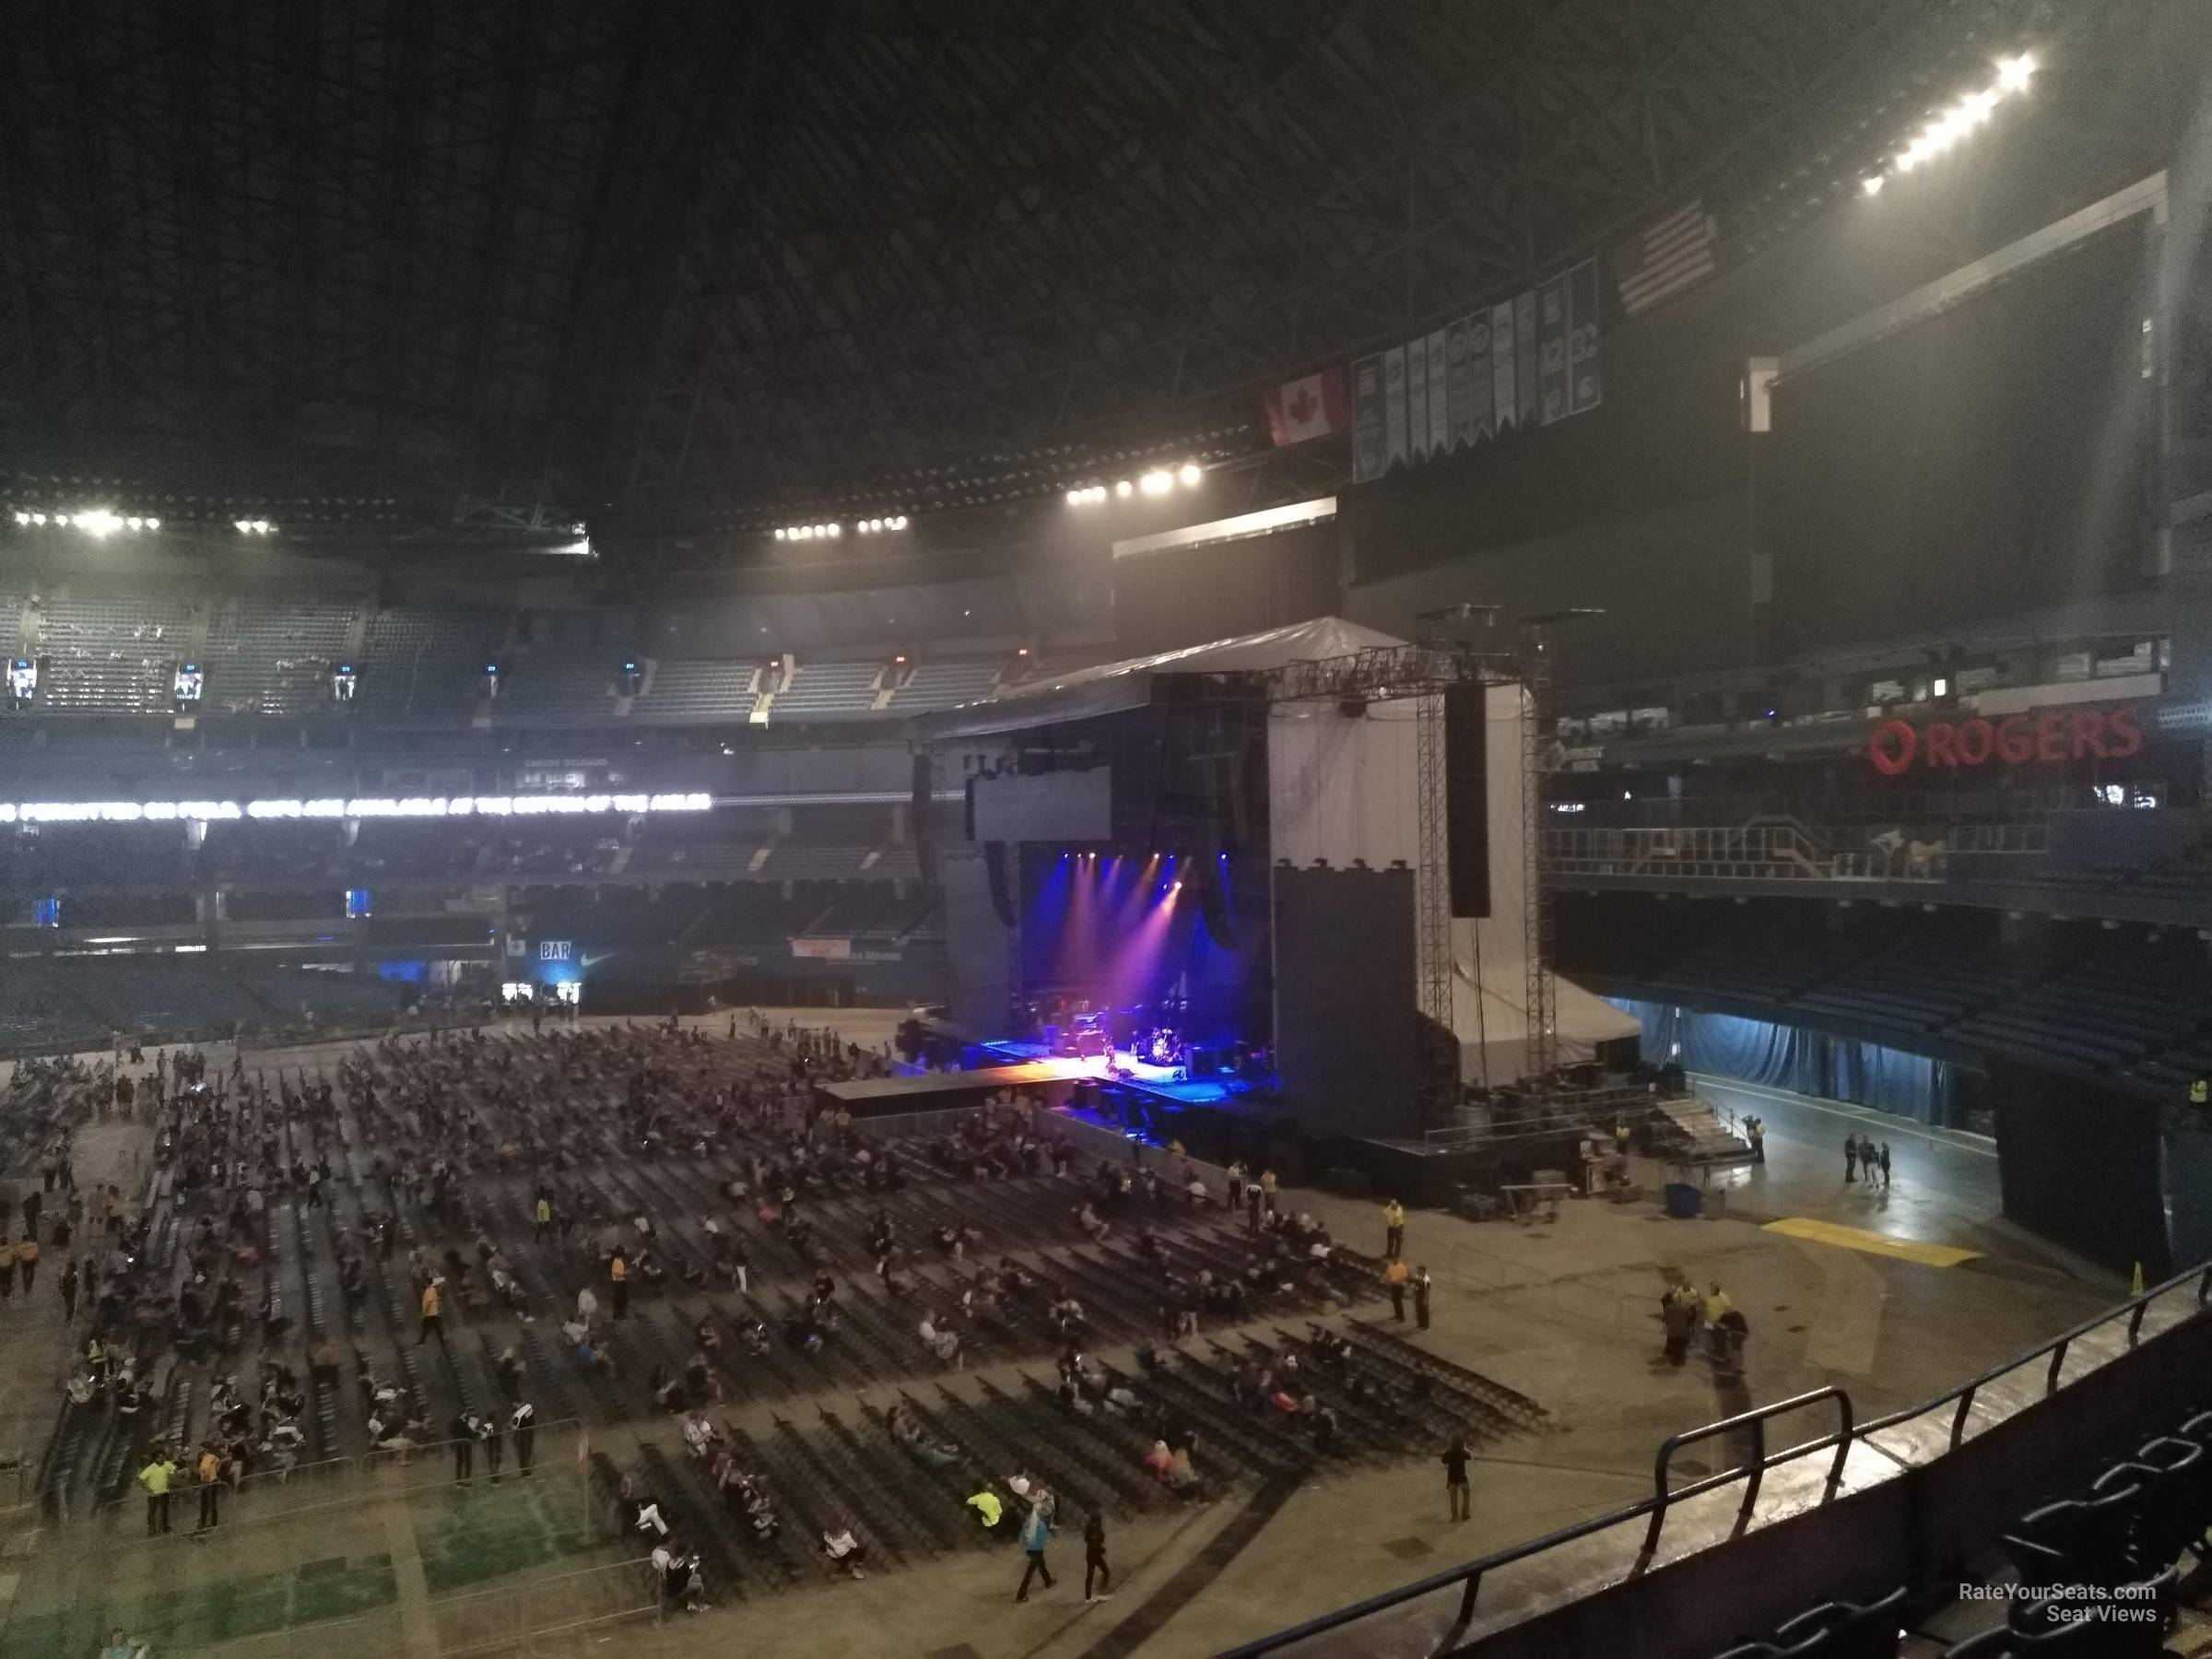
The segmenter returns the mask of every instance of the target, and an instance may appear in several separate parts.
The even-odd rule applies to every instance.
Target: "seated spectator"
[[[841,1515],[832,1519],[822,1534],[823,1551],[833,1569],[841,1570],[855,1581],[865,1579],[866,1575],[863,1566],[865,1551],[852,1532],[850,1523]]]

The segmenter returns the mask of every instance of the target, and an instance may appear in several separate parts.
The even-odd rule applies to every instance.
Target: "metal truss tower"
[[[1416,698],[1418,825],[1417,830],[1416,906],[1418,983],[1424,1040],[1453,1046],[1453,976],[1449,867],[1448,771],[1444,697],[1441,688],[1429,688]],[[1458,1079],[1455,1053],[1445,1053],[1422,1067],[1422,1077],[1435,1099],[1429,1105],[1448,1108],[1456,1098]],[[1430,1122],[1443,1114],[1431,1109]]]
[[[1527,1024],[1525,1070],[1531,1080],[1547,1077],[1557,1063],[1557,992],[1553,967],[1554,906],[1547,847],[1548,780],[1552,764],[1550,639],[1544,621],[1524,625],[1521,650],[1522,738],[1520,760],[1522,778],[1524,900],[1524,1001]]]

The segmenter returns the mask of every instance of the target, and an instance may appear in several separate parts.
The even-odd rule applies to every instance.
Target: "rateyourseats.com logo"
[[[2113,1585],[2077,1583],[2055,1584],[1961,1584],[1959,1599],[1969,1602],[2020,1602],[2033,1605],[2039,1618],[2052,1625],[2072,1626],[2097,1623],[2151,1624],[2164,1616],[2158,1603],[2158,1584],[2147,1583]]]

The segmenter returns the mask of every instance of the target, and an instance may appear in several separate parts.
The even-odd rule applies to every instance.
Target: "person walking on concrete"
[[[16,1256],[21,1276],[23,1291],[27,1299],[32,1292],[40,1253],[40,1248],[34,1230],[27,1229],[21,1241],[16,1247]]]
[[[618,1248],[612,1254],[608,1271],[612,1290],[613,1317],[618,1321],[626,1319],[629,1299],[629,1267],[624,1252]]]
[[[65,1304],[65,1324],[73,1323],[79,1285],[79,1276],[76,1263],[73,1258],[65,1266],[60,1281],[60,1289]]]
[[[1277,1213],[1279,1184],[1276,1171],[1270,1167],[1263,1169],[1260,1178],[1264,1206],[1268,1215]]]
[[[1020,1542],[1027,1557],[1027,1563],[1015,1600],[1018,1604],[1029,1600],[1029,1589],[1032,1577],[1041,1577],[1043,1588],[1050,1590],[1054,1583],[1045,1559],[1045,1552],[1050,1541],[1051,1527],[1041,1504],[1034,1504],[1021,1525]]]
[[[1888,1144],[1885,1140],[1878,1147],[1878,1164],[1883,1190],[1887,1193],[1891,1183],[1891,1151]],[[29,1288],[28,1272],[26,1276],[26,1289]]]
[[[1855,1182],[1857,1178],[1856,1171],[1859,1155],[1859,1144],[1856,1135],[1847,1135],[1845,1149],[1846,1166],[1845,1181],[1847,1184]]]
[[[1471,1501],[1467,1473],[1471,1454],[1462,1434],[1455,1434],[1440,1458],[1445,1470],[1447,1494],[1451,1521],[1455,1523],[1470,1519]]]
[[[422,1347],[431,1334],[437,1335],[443,1349],[447,1345],[442,1318],[441,1289],[442,1279],[433,1276],[424,1287],[420,1300],[420,1319],[418,1346]]]
[[[1426,1265],[1417,1267],[1411,1280],[1417,1326],[1421,1332],[1430,1329],[1430,1300],[1432,1278]]]
[[[1394,1196],[1381,1207],[1386,1232],[1384,1256],[1395,1258],[1403,1253],[1406,1212],[1401,1203]]]
[[[1085,1557],[1084,1598],[1087,1604],[1111,1599],[1111,1569],[1107,1559],[1105,1529],[1102,1514],[1096,1508],[1088,1513],[1084,1531]],[[1094,1574],[1097,1591],[1094,1594]]]
[[[1762,1119],[1752,1115],[1745,1120],[1745,1131],[1754,1164],[1764,1165],[1767,1160],[1764,1149],[1765,1126]]]
[[[1405,1323],[1405,1299],[1410,1273],[1402,1260],[1394,1258],[1387,1265],[1384,1274],[1385,1288],[1393,1307],[1394,1323]]]

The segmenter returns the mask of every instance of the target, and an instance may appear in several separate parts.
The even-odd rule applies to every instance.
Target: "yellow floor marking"
[[[1861,1229],[1805,1218],[1788,1218],[1767,1224],[1762,1230],[1947,1269],[1980,1256],[1980,1252],[1900,1239]]]

